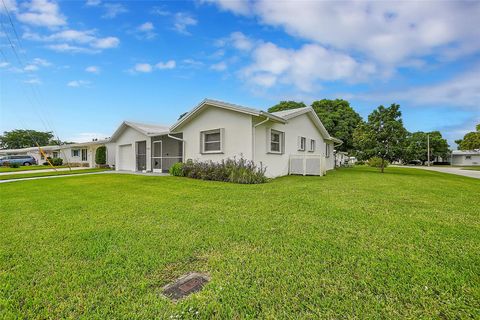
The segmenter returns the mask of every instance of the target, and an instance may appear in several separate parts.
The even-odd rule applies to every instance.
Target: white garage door
[[[129,145],[120,145],[119,148],[118,170],[132,171],[135,171],[133,149],[131,144],[127,144]]]

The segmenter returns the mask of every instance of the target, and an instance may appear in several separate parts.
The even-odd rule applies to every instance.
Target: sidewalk
[[[473,178],[480,179],[480,171],[470,170],[465,170],[461,168],[455,167],[442,167],[414,166],[396,166],[394,167],[420,169],[433,171],[445,173],[452,174],[469,177]]]
[[[57,168],[56,170],[54,169],[48,169],[30,170],[18,171],[2,172],[1,171],[0,176],[5,175],[21,174],[32,173],[52,172],[55,171],[67,171],[71,169],[69,168]],[[71,170],[76,170],[89,169],[91,168],[85,167],[72,167]]]

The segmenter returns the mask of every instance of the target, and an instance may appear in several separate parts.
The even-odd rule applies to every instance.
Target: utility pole
[[[430,166],[430,147],[429,134],[427,134],[427,166]]]

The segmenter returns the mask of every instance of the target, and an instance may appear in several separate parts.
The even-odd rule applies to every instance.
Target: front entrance
[[[146,150],[146,141],[140,141],[136,142],[136,170],[139,171],[145,171],[146,169],[146,156],[147,158]]]
[[[162,172],[162,141],[160,140],[158,141],[153,141],[152,146],[153,146],[152,155],[152,168],[153,172]]]

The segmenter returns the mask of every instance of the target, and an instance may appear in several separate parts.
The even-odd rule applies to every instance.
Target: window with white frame
[[[79,157],[80,151],[79,149],[72,149],[71,152],[71,156],[74,157]]]
[[[223,141],[223,129],[216,129],[212,130],[206,131],[201,132],[201,153],[219,153],[223,152],[223,147],[222,149]]]
[[[269,143],[269,153],[275,153],[280,154],[284,152],[284,132],[279,131],[272,129],[268,130],[270,131],[269,138],[270,136]]]
[[[466,160],[471,160],[471,156],[468,155],[466,156],[465,157]]]
[[[325,157],[328,158],[330,157],[330,152],[331,152],[330,148],[330,144],[328,143],[326,143],[325,146],[326,146],[325,153]]]
[[[301,151],[305,151],[306,149],[306,138],[304,137],[297,137],[299,138],[298,141],[298,150]]]
[[[316,151],[315,150],[316,145],[316,141],[314,139],[310,139],[309,150],[307,151],[312,152]]]

